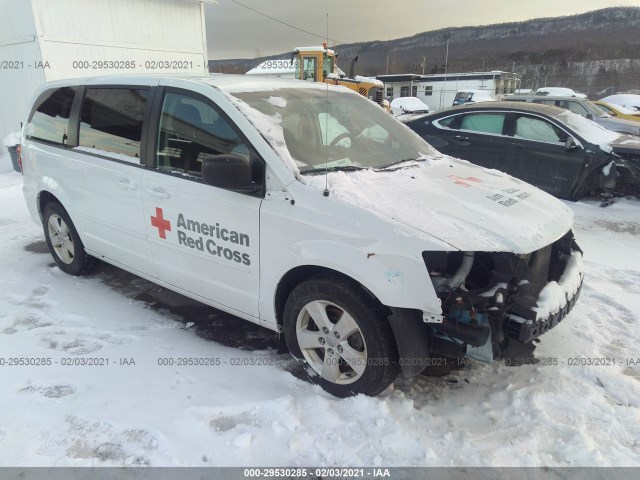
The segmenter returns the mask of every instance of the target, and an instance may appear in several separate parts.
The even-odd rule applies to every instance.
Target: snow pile
[[[562,308],[575,296],[582,282],[583,274],[583,261],[581,252],[574,252],[568,262],[564,274],[558,282],[552,281],[545,286],[540,293],[537,301],[537,305],[534,309],[537,313],[537,319],[545,319],[552,314],[556,314]]]
[[[19,132],[12,132],[3,138],[3,145],[7,147],[14,146],[20,144],[21,140],[21,133]]]

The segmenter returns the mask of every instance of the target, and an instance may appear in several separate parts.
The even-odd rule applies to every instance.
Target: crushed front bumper
[[[506,325],[505,332],[508,337],[523,343],[528,343],[553,328],[563,320],[573,308],[579,296],[581,289],[584,275],[580,275],[580,284],[576,292],[571,296],[567,295],[567,301],[559,310],[543,318],[534,320],[526,320],[520,317],[514,316],[508,316]]]

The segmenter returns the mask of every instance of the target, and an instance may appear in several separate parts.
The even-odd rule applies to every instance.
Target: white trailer
[[[20,130],[20,122],[25,118],[27,105],[35,89],[44,82],[59,79],[122,73],[141,73],[192,72],[196,74],[207,74],[207,54],[204,3],[218,3],[216,0],[0,0],[0,139],[11,132]]]
[[[493,99],[498,100],[504,95],[512,93],[520,86],[521,76],[515,73],[498,71],[482,72],[420,75],[416,74],[382,75],[375,77],[385,83],[385,97],[389,100],[399,97],[417,97],[429,106],[431,111],[436,111],[445,108],[451,107],[457,92],[469,90],[486,91]]]

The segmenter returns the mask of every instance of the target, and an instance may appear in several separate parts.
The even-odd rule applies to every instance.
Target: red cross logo
[[[478,178],[472,177],[462,178],[455,175],[450,175],[447,177],[453,179],[455,184],[464,186],[465,187],[470,187],[473,185],[469,182],[481,183],[481,180],[477,179]]]
[[[159,235],[161,239],[166,239],[166,231],[171,231],[171,222],[163,218],[163,213],[162,208],[156,207],[156,216],[151,216],[151,225],[158,228]]]

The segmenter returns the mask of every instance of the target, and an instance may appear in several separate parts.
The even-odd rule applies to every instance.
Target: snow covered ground
[[[13,172],[0,174],[0,364],[0,452],[0,466],[109,466],[113,465],[200,466],[298,465],[331,466],[640,466],[640,201],[622,200],[603,210],[594,202],[568,203],[576,214],[576,232],[585,254],[586,280],[577,308],[558,327],[542,337],[535,354],[543,363],[518,367],[472,363],[445,376],[400,380],[379,398],[358,397],[340,400],[298,378],[301,370],[288,356],[277,353],[271,332],[196,303],[104,264],[89,277],[75,278],[61,273],[46,250],[41,229],[30,221],[21,193],[22,176]],[[179,357],[210,359],[211,366],[176,366]],[[46,365],[9,366],[13,359],[39,359]],[[608,359],[616,365],[571,365],[589,359]],[[101,366],[62,365],[91,359],[109,363]],[[174,358],[174,366],[158,365],[158,359]],[[0,159],[2,171],[6,171],[7,157]],[[268,364],[238,366],[242,362]]]

